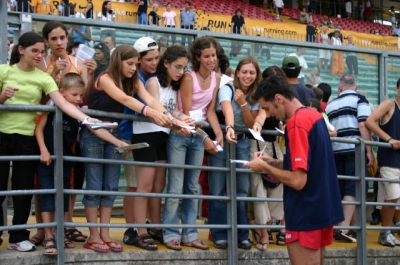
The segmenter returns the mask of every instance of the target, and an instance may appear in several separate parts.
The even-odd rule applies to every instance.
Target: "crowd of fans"
[[[261,69],[256,58],[252,56],[241,57],[235,70],[229,69],[229,60],[217,39],[207,36],[179,43],[170,35],[161,36],[158,41],[148,37],[139,38],[133,45],[117,45],[115,28],[101,28],[101,42],[94,43],[95,58],[82,61],[74,56],[80,44],[89,45],[94,42],[89,26],[74,26],[68,29],[60,22],[50,21],[42,28],[42,36],[33,32],[24,33],[11,50],[10,63],[2,66],[1,82],[3,86],[0,96],[0,104],[55,104],[64,111],[63,128],[64,155],[79,154],[83,157],[199,166],[203,164],[220,167],[226,166],[226,151],[229,144],[235,145],[237,160],[251,161],[257,152],[264,152],[273,158],[274,167],[283,168],[282,137],[263,135],[265,142],[256,141],[251,134],[235,130],[251,128],[258,132],[262,129],[285,129],[285,121],[271,115],[268,109],[262,108],[254,95],[262,81],[274,77],[290,87],[296,99],[303,105],[321,113],[330,136],[371,139],[370,128],[382,141],[391,143],[395,149],[399,147],[395,128],[376,128],[377,114],[372,116],[368,100],[357,92],[358,63],[356,53],[347,52],[346,61],[349,73],[344,74],[344,60],[342,52],[325,50],[319,51],[319,66],[310,70],[304,56],[307,48],[301,47],[284,58],[281,65]],[[38,114],[36,125],[34,114],[21,115],[16,111],[0,116],[0,155],[40,155],[40,164],[30,161],[13,161],[12,190],[33,189],[36,174],[39,189],[54,189],[53,136],[53,115],[49,113]],[[156,250],[159,242],[174,250],[181,250],[183,246],[206,250],[209,246],[199,239],[196,228],[134,229],[135,224],[179,224],[179,216],[183,224],[194,225],[197,217],[198,199],[182,198],[182,207],[178,198],[167,198],[161,212],[161,198],[127,197],[123,200],[126,223],[133,225],[124,232],[123,243],[148,250]],[[197,195],[200,171],[195,169],[169,168],[146,166],[124,166],[128,192],[161,193],[165,187],[168,194]],[[90,163],[74,164],[65,162],[63,176],[64,186],[82,190],[84,177],[87,190],[104,191],[117,191],[121,165]],[[237,172],[236,193],[238,197],[252,196],[256,197],[283,198],[283,184],[266,174]],[[109,228],[89,227],[90,235],[85,235],[75,227],[66,227],[64,243],[66,248],[74,248],[74,242],[84,242],[84,248],[99,252],[123,252],[123,245],[110,237]],[[244,201],[238,201],[238,224],[270,224],[274,219],[285,225],[285,216],[282,203],[266,202],[253,202],[246,206]],[[44,255],[57,255],[53,227],[48,227],[31,237],[28,230],[11,230],[8,249],[20,251],[34,251],[37,245],[44,244]],[[115,196],[85,194],[83,200],[87,222],[96,223],[99,214],[101,223],[109,223]],[[91,109],[132,114],[151,118],[152,123],[107,118],[107,122],[117,122],[118,126],[92,128],[101,117],[91,118],[80,112],[78,106],[86,106]],[[354,176],[355,145],[332,143],[337,174]],[[255,228],[252,232],[257,249],[265,251],[270,243],[285,245],[285,229],[278,230],[274,240],[271,230]],[[54,195],[42,194],[35,198],[37,222],[54,222]],[[14,210],[13,225],[26,224],[29,214],[32,195],[13,196]],[[208,195],[224,196],[226,192],[225,172],[210,171],[204,182],[208,185]],[[226,224],[226,205],[224,201],[210,200],[207,214],[208,224]],[[327,35],[328,19],[316,39],[327,45],[343,45],[344,39],[340,32],[340,25],[336,25],[333,33]],[[319,71],[330,67],[333,75],[339,76],[338,97],[329,102],[332,88],[321,80]],[[342,201],[355,201],[355,180],[342,180],[338,181]],[[227,229],[212,228],[209,235],[215,247],[223,249],[228,248]],[[177,24],[168,3],[166,12],[160,17],[152,14],[148,22],[173,27]],[[181,14],[181,27],[191,29],[196,21],[190,10],[191,3],[187,2]],[[355,224],[354,213],[355,205],[344,204],[343,209],[344,221],[337,224],[347,226]],[[398,201],[400,191],[389,184],[379,188],[384,191],[383,201]],[[64,195],[65,221],[71,222],[76,197]],[[238,229],[238,248],[248,249],[252,247],[247,229]],[[346,229],[334,231],[334,239],[356,243],[354,232]],[[111,1],[104,1],[102,9],[96,17],[105,21],[113,21]],[[394,246],[400,243],[392,234],[384,230],[378,240],[383,246]],[[241,10],[236,10],[234,33],[245,31],[245,22],[241,18]],[[76,13],[74,9],[69,9],[69,14],[90,18],[95,16],[89,0],[84,13]],[[115,147],[133,148],[129,144],[138,144],[147,142],[150,147],[136,150],[126,149],[123,154],[114,152]],[[0,162],[2,179],[8,179],[10,162]],[[366,146],[367,166],[372,166],[375,160],[371,147]],[[382,224],[389,225],[388,219],[393,219],[394,213],[391,207]],[[383,178],[393,178],[389,170],[382,172]],[[347,46],[354,47],[351,36],[347,36]],[[200,129],[207,123],[212,127],[206,132]],[[28,99],[21,93],[26,91],[35,99]],[[0,189],[7,190],[7,182],[2,181]],[[64,1],[61,13],[65,12],[68,1]],[[263,47],[258,47],[259,56],[263,55]],[[0,210],[0,226],[4,220]],[[157,13],[157,5],[153,5],[153,12]],[[218,124],[226,125],[224,132]],[[148,16],[141,16],[143,24]],[[167,45],[170,37],[173,45]],[[21,86],[21,77],[26,84]],[[241,163],[236,168],[245,168]],[[382,166],[394,167],[389,163]]]

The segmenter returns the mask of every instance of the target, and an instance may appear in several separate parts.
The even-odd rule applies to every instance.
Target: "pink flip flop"
[[[99,246],[104,246],[108,245],[102,242],[88,242],[84,244],[84,248],[96,251],[97,252],[106,253],[110,252],[110,248],[102,248]]]
[[[112,252],[121,252],[123,251],[123,247],[122,246],[116,247],[116,245],[120,245],[116,242],[114,241],[107,241],[109,242],[104,242],[109,248]]]

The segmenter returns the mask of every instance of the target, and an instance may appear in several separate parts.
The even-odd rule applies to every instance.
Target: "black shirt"
[[[144,13],[147,14],[148,1],[146,0],[142,0],[139,2],[143,3],[142,5],[138,5],[137,15],[138,14]]]
[[[154,25],[155,25],[159,26],[159,22],[161,18],[155,11],[151,11],[149,14],[149,15],[152,19],[153,26]],[[150,24],[150,19],[149,21],[149,26]]]
[[[241,27],[245,24],[244,17],[242,16],[239,17],[235,15],[236,16],[233,16],[231,21],[233,28],[233,33],[238,34],[242,33],[241,32]]]
[[[30,7],[28,1],[29,0],[17,0],[17,11],[20,12],[30,12]]]

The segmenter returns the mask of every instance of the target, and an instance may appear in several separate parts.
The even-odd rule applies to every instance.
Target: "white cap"
[[[155,40],[149,37],[141,37],[135,42],[133,46],[137,51],[139,53],[140,53],[152,50],[158,50],[159,47],[158,46]]]

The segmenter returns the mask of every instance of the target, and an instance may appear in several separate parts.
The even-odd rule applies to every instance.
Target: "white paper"
[[[82,60],[85,61],[87,59],[92,59],[95,53],[95,50],[89,47],[84,44],[80,44],[77,51],[76,56],[77,58]]]
[[[128,149],[132,150],[135,149],[139,149],[149,147],[149,144],[145,142],[141,143],[133,144],[126,146],[122,147],[118,147],[113,150],[116,152],[117,152],[121,153],[126,150]]]
[[[82,123],[82,124],[89,125],[90,127],[94,129],[100,128],[104,127],[102,128],[117,127],[118,125],[118,123],[116,122],[88,122],[87,120]]]
[[[217,147],[217,151],[219,152],[223,151],[223,149],[218,143],[217,145],[217,141],[213,141],[213,142],[216,146]]]
[[[284,131],[280,130],[279,128],[275,127],[275,131],[276,129],[279,133],[284,134],[285,134]]]
[[[260,133],[257,132],[252,129],[249,128],[248,130],[249,130],[255,139],[261,141],[261,142],[265,142],[265,141],[262,137]]]
[[[193,119],[194,119],[195,122],[202,121],[203,114],[202,110],[192,110],[190,111],[189,112],[189,116]]]
[[[199,120],[201,121],[195,121],[194,124],[198,126],[207,126],[211,125],[207,122],[203,120]]]
[[[195,128],[196,127],[190,126],[182,126],[177,124],[173,124],[174,127],[181,129],[185,129],[194,130]]]
[[[231,164],[232,163],[236,163],[243,164],[248,162],[250,161],[244,160],[238,160],[230,159]]]
[[[233,81],[233,78],[224,74],[222,76],[221,74],[220,84],[219,88],[220,86],[220,88],[230,82]]]

